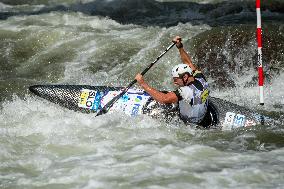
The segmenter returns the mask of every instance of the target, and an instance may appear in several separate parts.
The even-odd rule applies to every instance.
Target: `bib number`
[[[207,89],[203,91],[201,95],[202,104],[203,103],[205,103],[208,97],[209,93],[208,89]]]

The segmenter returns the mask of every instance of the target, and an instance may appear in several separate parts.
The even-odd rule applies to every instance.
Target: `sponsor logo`
[[[122,97],[122,101],[125,102],[126,102],[130,99],[128,94],[126,92]]]
[[[96,93],[96,91],[92,91],[87,89],[82,89],[80,96],[80,100],[79,101],[78,106],[83,108],[92,109],[93,104],[94,104]]]
[[[201,95],[202,104],[203,103],[205,103],[208,97],[209,93],[208,89],[207,89],[203,91]]]
[[[93,110],[97,110],[102,108],[101,105],[101,99],[103,95],[103,92],[97,92],[95,98],[94,103],[92,108]]]
[[[136,116],[139,112],[139,110],[140,104],[134,104],[134,105],[131,112],[131,116]]]
[[[226,115],[224,124],[229,126],[233,125],[234,121],[235,113],[229,112],[227,112]]]
[[[104,92],[100,92],[94,91],[87,89],[82,89],[81,92],[79,101],[78,106],[84,108],[93,110],[97,110],[102,108],[101,106],[101,102],[103,95],[104,97]]]
[[[227,112],[226,115],[224,123],[224,129],[230,129],[240,127],[244,127],[246,123],[246,117],[244,115],[240,114],[236,114],[232,112]]]
[[[256,125],[255,121],[251,120],[247,120],[245,124],[245,127],[249,127],[254,126]]]
[[[141,102],[142,98],[142,96],[137,96],[135,99],[136,104],[137,103]]]
[[[258,67],[262,66],[262,54],[258,54],[258,60],[257,58]]]
[[[245,117],[244,115],[238,114],[237,114],[234,119],[234,127],[244,127],[246,118]]]

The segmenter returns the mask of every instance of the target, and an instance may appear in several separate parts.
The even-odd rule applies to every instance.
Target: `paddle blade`
[[[99,111],[96,115],[97,116],[107,113],[112,106],[113,106],[115,102],[119,100],[121,96],[122,97],[125,93],[127,91],[123,92],[116,96],[111,100],[100,110]]]

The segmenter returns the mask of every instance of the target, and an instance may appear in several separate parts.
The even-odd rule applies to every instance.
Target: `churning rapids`
[[[190,0],[119,0],[1,0],[0,5],[0,170],[0,188],[52,188],[56,189],[71,188],[142,188],[157,189],[170,188],[284,188],[284,82],[283,64],[284,60],[284,4],[282,0],[264,1],[262,10],[263,40],[263,60],[265,75],[265,107],[258,107],[257,71],[255,30],[256,25],[255,1]],[[125,86],[169,45],[171,39],[176,35],[183,36],[185,47],[193,57],[193,61],[203,70],[210,83],[211,95],[261,112],[277,121],[271,125],[266,124],[231,131],[205,130],[193,129],[179,122],[169,123],[146,116],[130,117],[121,113],[98,116],[71,111],[34,96],[28,92],[28,86],[39,84],[71,84]],[[161,90],[174,90],[170,74],[171,67],[181,62],[176,49],[171,49],[146,75],[146,80]]]

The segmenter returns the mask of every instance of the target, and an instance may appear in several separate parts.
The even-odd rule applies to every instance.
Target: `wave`
[[[161,27],[151,23],[147,27],[130,23],[124,24],[108,17],[86,15],[80,12],[64,11],[55,12],[25,16],[16,16],[0,21],[0,39],[4,42],[0,43],[0,102],[10,98],[13,93],[21,96],[25,94],[29,85],[48,83],[57,83],[78,84],[124,86],[133,80],[135,74],[142,70],[160,54],[169,43],[171,38],[177,34],[183,37],[185,47],[191,54],[195,63],[205,72],[213,92],[219,90],[218,94],[228,96],[232,95],[229,99],[241,105],[250,105],[250,109],[258,104],[247,103],[256,98],[255,94],[248,93],[230,98],[237,92],[225,93],[232,89],[247,91],[257,88],[257,74],[255,30],[255,24],[246,24],[211,27],[206,24],[181,23],[168,27]],[[263,61],[266,85],[281,84],[280,79],[283,72],[284,52],[283,24],[276,22],[272,24],[263,24]],[[151,71],[145,77],[156,87],[162,90],[169,90],[173,89],[170,73],[170,67],[181,62],[176,50],[170,50]],[[120,10],[119,6],[127,8],[134,13],[135,7],[146,10],[157,10],[150,5],[155,4],[162,9],[166,7],[166,2],[145,1],[145,5],[138,6],[142,1],[132,1],[137,3],[123,5],[115,1],[102,1],[98,10],[108,9]],[[282,97],[278,93],[266,95],[274,101],[270,102],[269,109],[274,107],[278,110],[283,108]],[[201,3],[179,2],[182,3],[173,10],[169,8],[167,13],[179,13],[179,9],[187,9],[181,5],[188,5],[192,10],[196,6],[205,7],[210,5]],[[96,7],[97,1],[93,1],[88,3],[61,5],[61,7],[67,7],[71,10],[84,10],[84,7]],[[168,18],[173,25],[176,14],[169,14]],[[228,6],[230,2],[223,2],[224,7]],[[221,3],[210,3],[218,7]],[[177,2],[167,2],[172,6]],[[138,20],[143,17],[133,17]],[[255,12],[250,12],[254,15],[255,20]],[[153,16],[154,20],[158,18]]]

